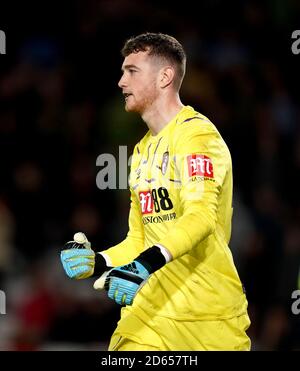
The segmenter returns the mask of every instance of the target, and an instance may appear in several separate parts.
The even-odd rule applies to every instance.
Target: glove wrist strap
[[[135,260],[142,264],[148,271],[150,275],[162,267],[167,263],[166,259],[162,253],[161,252],[160,248],[156,246],[152,246],[154,247],[149,248],[139,255]]]
[[[106,271],[112,268],[107,266],[105,258],[102,255],[102,254],[96,252],[95,255],[95,261],[94,272],[92,276],[90,277],[100,276]]]

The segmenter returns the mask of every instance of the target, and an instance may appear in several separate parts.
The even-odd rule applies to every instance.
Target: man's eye
[[[137,71],[133,69],[129,69],[129,72],[132,73],[136,72]]]

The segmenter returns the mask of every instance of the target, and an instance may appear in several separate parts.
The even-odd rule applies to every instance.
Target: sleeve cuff
[[[162,267],[169,261],[169,257],[166,252],[166,250],[163,246],[159,246],[161,247],[155,245],[141,253],[135,260],[136,261],[140,262],[146,268],[150,274],[153,273]]]
[[[93,277],[97,276],[101,276],[103,273],[111,268],[111,266],[105,256],[101,253],[97,252],[95,255],[95,261],[94,272],[92,276]]]

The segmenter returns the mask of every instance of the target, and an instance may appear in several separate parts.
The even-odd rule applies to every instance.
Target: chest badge
[[[169,160],[169,153],[167,150],[163,155],[161,167],[162,174],[165,175],[167,168]]]

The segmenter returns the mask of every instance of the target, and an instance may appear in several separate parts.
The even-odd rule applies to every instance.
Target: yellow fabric
[[[225,320],[205,321],[179,321],[158,317],[152,318],[148,316],[146,312],[137,311],[131,311],[127,309],[122,310],[129,313],[122,313],[122,318],[119,322],[118,327],[111,339],[109,347],[109,351],[174,351],[229,350],[235,350],[246,351],[251,349],[251,341],[245,333],[250,323],[248,315],[244,314],[240,316]]]
[[[137,295],[131,308],[133,314],[141,310],[151,317],[156,316],[183,321],[231,319],[247,313],[247,301],[228,246],[231,232],[232,202],[232,175],[231,158],[228,148],[214,125],[205,117],[189,106],[185,106],[178,114],[157,136],[152,136],[149,131],[135,147],[131,168],[130,182],[131,192],[131,208],[129,218],[129,232],[127,238],[119,244],[105,251],[114,266],[125,264],[131,261],[144,250],[156,244],[164,245],[172,254],[173,260],[152,275]]]

